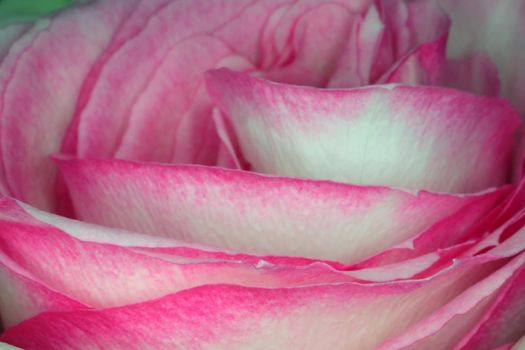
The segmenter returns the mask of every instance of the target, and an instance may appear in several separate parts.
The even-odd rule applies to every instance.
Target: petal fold
[[[519,123],[519,117],[507,102],[494,98],[476,96],[450,89],[431,87],[377,86],[345,90],[326,90],[272,83],[251,76],[223,69],[209,72],[207,76],[207,86],[213,100],[231,120],[240,142],[244,158],[251,164],[254,170],[265,173],[341,181],[356,184],[386,185],[444,192],[467,193],[479,191],[505,183],[508,179],[513,135]]]

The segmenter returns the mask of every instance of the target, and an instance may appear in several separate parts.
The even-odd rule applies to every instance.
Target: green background
[[[0,28],[11,22],[23,20],[29,20],[46,15],[73,4],[76,0],[0,0]]]

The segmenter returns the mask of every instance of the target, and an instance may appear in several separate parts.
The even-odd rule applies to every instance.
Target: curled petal
[[[443,192],[474,192],[505,183],[509,175],[509,164],[512,146],[512,136],[519,123],[519,116],[505,101],[494,98],[480,97],[453,90],[432,87],[382,86],[343,90],[324,90],[273,83],[224,69],[209,72],[207,82],[209,91],[214,101],[232,121],[245,158],[255,170],[266,173],[343,181],[358,184],[388,185],[401,187],[420,188]]]

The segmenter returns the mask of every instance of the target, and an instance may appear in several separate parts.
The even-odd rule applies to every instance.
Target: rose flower
[[[0,30],[0,317],[3,327],[0,342],[27,349],[444,349],[518,349],[525,330],[525,193],[521,113],[525,112],[525,2],[521,0],[325,0],[101,0],[82,3],[36,21],[11,23]]]

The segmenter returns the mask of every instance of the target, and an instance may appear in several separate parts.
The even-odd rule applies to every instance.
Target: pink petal
[[[0,296],[0,302],[1,318],[3,326],[7,327],[11,326],[36,315],[43,311],[61,311],[88,307],[62,294],[51,289],[47,286],[42,284],[29,273],[6,256],[0,252],[0,280],[2,284]]]
[[[340,55],[346,46],[351,32],[355,30],[355,24],[360,16],[352,11],[344,4],[339,4],[331,3],[322,3],[307,9],[303,8],[301,13],[294,22],[288,21],[283,23],[287,18],[279,21],[279,26],[275,29],[277,33],[285,33],[276,39],[286,39],[286,43],[276,45],[283,48],[271,66],[262,68],[269,71],[266,76],[268,79],[302,85],[324,86],[329,78]],[[290,28],[286,31],[286,24],[291,24]],[[290,9],[287,13],[294,11]]]
[[[102,345],[113,348],[171,348],[175,346],[183,348],[200,348],[208,346],[227,349],[242,346],[273,348],[316,349],[370,349],[429,315],[436,309],[446,304],[461,292],[501,264],[484,258],[479,258],[468,262],[459,263],[447,271],[428,279],[403,283],[391,283],[363,286],[351,283],[292,288],[262,289],[223,285],[209,285],[191,289],[143,303],[116,308],[86,312],[80,311],[42,314],[7,330],[0,340],[29,349],[34,348],[45,349],[51,346],[65,348],[78,344],[95,347]],[[489,282],[483,281],[473,287],[476,296],[499,289],[523,263],[523,257],[499,271]]]
[[[94,64],[91,68],[86,78],[83,82],[75,108],[71,123],[69,126],[62,145],[62,151],[69,153],[76,153],[78,140],[77,130],[80,122],[80,115],[91,97],[92,91],[95,86],[104,66],[127,41],[133,38],[141,33],[149,22],[150,17],[163,10],[170,2],[167,0],[151,0],[149,1],[140,1],[130,2],[133,6],[126,15],[121,18],[121,23],[119,27],[115,29],[113,36],[105,49],[99,56]]]
[[[425,43],[436,40],[448,32],[450,24],[450,19],[435,0],[425,1],[401,1],[375,0],[379,10],[381,20],[385,23],[385,28],[378,47],[378,51],[372,68],[369,83],[373,83],[405,55],[417,47]]]
[[[256,265],[239,261],[212,260],[194,259],[162,254],[148,254],[143,251],[119,245],[85,241],[74,237],[52,226],[41,224],[28,224],[4,220],[0,222],[0,264],[8,272],[0,275],[3,295],[9,300],[10,282],[13,274],[19,274],[20,269],[27,271],[35,281],[45,286],[61,292],[86,305],[97,307],[121,305],[152,299],[170,293],[205,284],[227,283],[263,287],[286,287],[309,284],[345,282],[357,280],[352,275],[337,271],[324,264],[317,264],[298,268],[282,267],[260,261]],[[104,228],[98,228],[100,235],[112,235],[111,231],[104,232]],[[22,318],[25,314],[15,308],[15,317]],[[25,301],[35,308],[38,300]],[[36,287],[32,286],[24,288],[33,294]],[[48,310],[53,310],[51,300]],[[125,240],[126,234],[119,237]]]
[[[91,66],[110,39],[111,34],[132,3],[103,1],[91,6],[71,9],[47,21],[43,20],[38,24],[15,44],[0,66],[0,116],[2,161],[5,177],[10,194],[27,202],[51,211],[55,205],[54,190],[55,166],[47,157],[59,150],[62,137],[70,120],[81,85]]]
[[[523,252],[525,245],[525,238],[517,242],[508,241],[483,256],[513,256],[520,254],[505,266],[477,284],[471,287],[454,300],[437,311],[431,316],[407,330],[400,336],[382,345],[378,350],[389,349],[432,349],[436,347],[450,349],[456,344],[458,349],[463,347],[465,339],[467,340],[483,326],[488,326],[485,330],[487,343],[483,343],[482,349],[489,349],[495,346],[516,340],[523,331],[523,323],[514,324],[499,318],[498,313],[523,317],[521,298],[517,297],[514,292],[518,293],[525,287],[525,256]],[[504,333],[494,336],[492,332],[497,332],[497,327],[502,321],[508,327]],[[525,237],[525,229],[521,228],[519,236]]]
[[[354,87],[369,84],[371,71],[379,46],[380,39],[384,33],[384,25],[380,18],[375,6],[372,6],[363,18],[355,21],[350,34],[350,39],[337,61],[335,69],[327,85],[329,87]]]
[[[461,217],[450,219],[444,233],[450,239],[450,225],[457,222],[467,227],[480,218],[509,191],[503,190],[468,196],[457,196],[434,194],[422,191],[415,194],[385,187],[365,187],[329,182],[263,176],[252,173],[200,166],[172,166],[114,161],[77,160],[63,158],[57,160],[71,193],[76,212],[82,220],[104,225],[210,245],[223,248],[260,254],[288,255],[351,262],[358,260],[412,237],[455,212],[463,210]],[[462,227],[458,227],[455,233],[459,238]],[[428,248],[424,253],[433,251]]]
[[[507,180],[513,133],[519,122],[518,116],[505,101],[492,98],[484,98],[448,89],[429,87],[373,87],[345,90],[324,90],[276,84],[224,69],[208,73],[208,88],[214,101],[232,121],[244,155],[256,171],[274,174],[336,180],[360,184],[376,184],[426,189],[443,192],[473,192],[502,184]]]
[[[460,253],[474,245],[473,241],[463,243],[401,262],[375,267],[370,264],[358,272],[353,266],[351,271],[347,271],[349,266],[331,261],[322,261],[297,257],[277,256],[261,256],[230,252],[213,250],[209,247],[183,243],[155,236],[149,236],[97,226],[47,213],[11,200],[2,200],[2,220],[27,223],[32,225],[56,228],[80,240],[133,248],[133,252],[139,252],[154,257],[167,259],[169,261],[202,262],[226,262],[231,261],[236,264],[240,262],[255,266],[274,266],[274,271],[279,267],[296,269],[290,271],[294,280],[298,281],[305,276],[313,276],[310,271],[322,271],[326,278],[345,278],[340,275],[329,273],[334,270],[344,271],[344,276],[355,278],[364,283],[389,280],[406,279],[427,276],[431,267],[434,272],[447,265]],[[320,275],[316,275],[316,282],[320,281]]]
[[[364,266],[375,266],[379,265],[390,264],[412,258],[438,250],[445,247],[449,247],[472,239],[479,239],[479,237],[487,234],[487,232],[497,231],[499,221],[492,217],[499,212],[500,207],[507,199],[504,189],[501,193],[494,192],[492,198],[487,196],[464,207],[450,215],[438,221],[425,230],[410,238],[394,246],[388,248],[354,265],[353,268],[358,268]],[[495,202],[499,202],[498,206],[494,206]]]
[[[218,61],[232,53],[231,49],[219,39],[210,35],[251,8],[251,4],[235,1],[200,1],[184,2],[176,1],[168,4],[149,18],[145,28],[121,45],[104,64],[98,75],[86,104],[79,112],[77,129],[72,131],[77,142],[77,154],[81,156],[111,157],[116,155],[128,158],[162,161],[193,162],[215,164],[219,140],[213,129],[210,111],[211,106],[206,97],[198,93],[202,72],[214,67]]]
[[[489,349],[508,342],[518,340],[525,332],[525,303],[523,303],[523,295],[525,295],[525,271],[522,271],[520,275],[515,278],[515,280],[508,284],[502,292],[498,295],[496,300],[481,319],[472,329],[468,334],[456,347],[457,350],[478,350]]]
[[[499,93],[499,82],[497,69],[485,55],[478,54],[466,59],[448,60],[446,57],[446,47],[447,37],[443,36],[436,41],[424,44],[405,56],[386,75],[379,79],[378,83],[400,83],[416,85],[427,85],[446,86],[482,95],[497,96]]]

